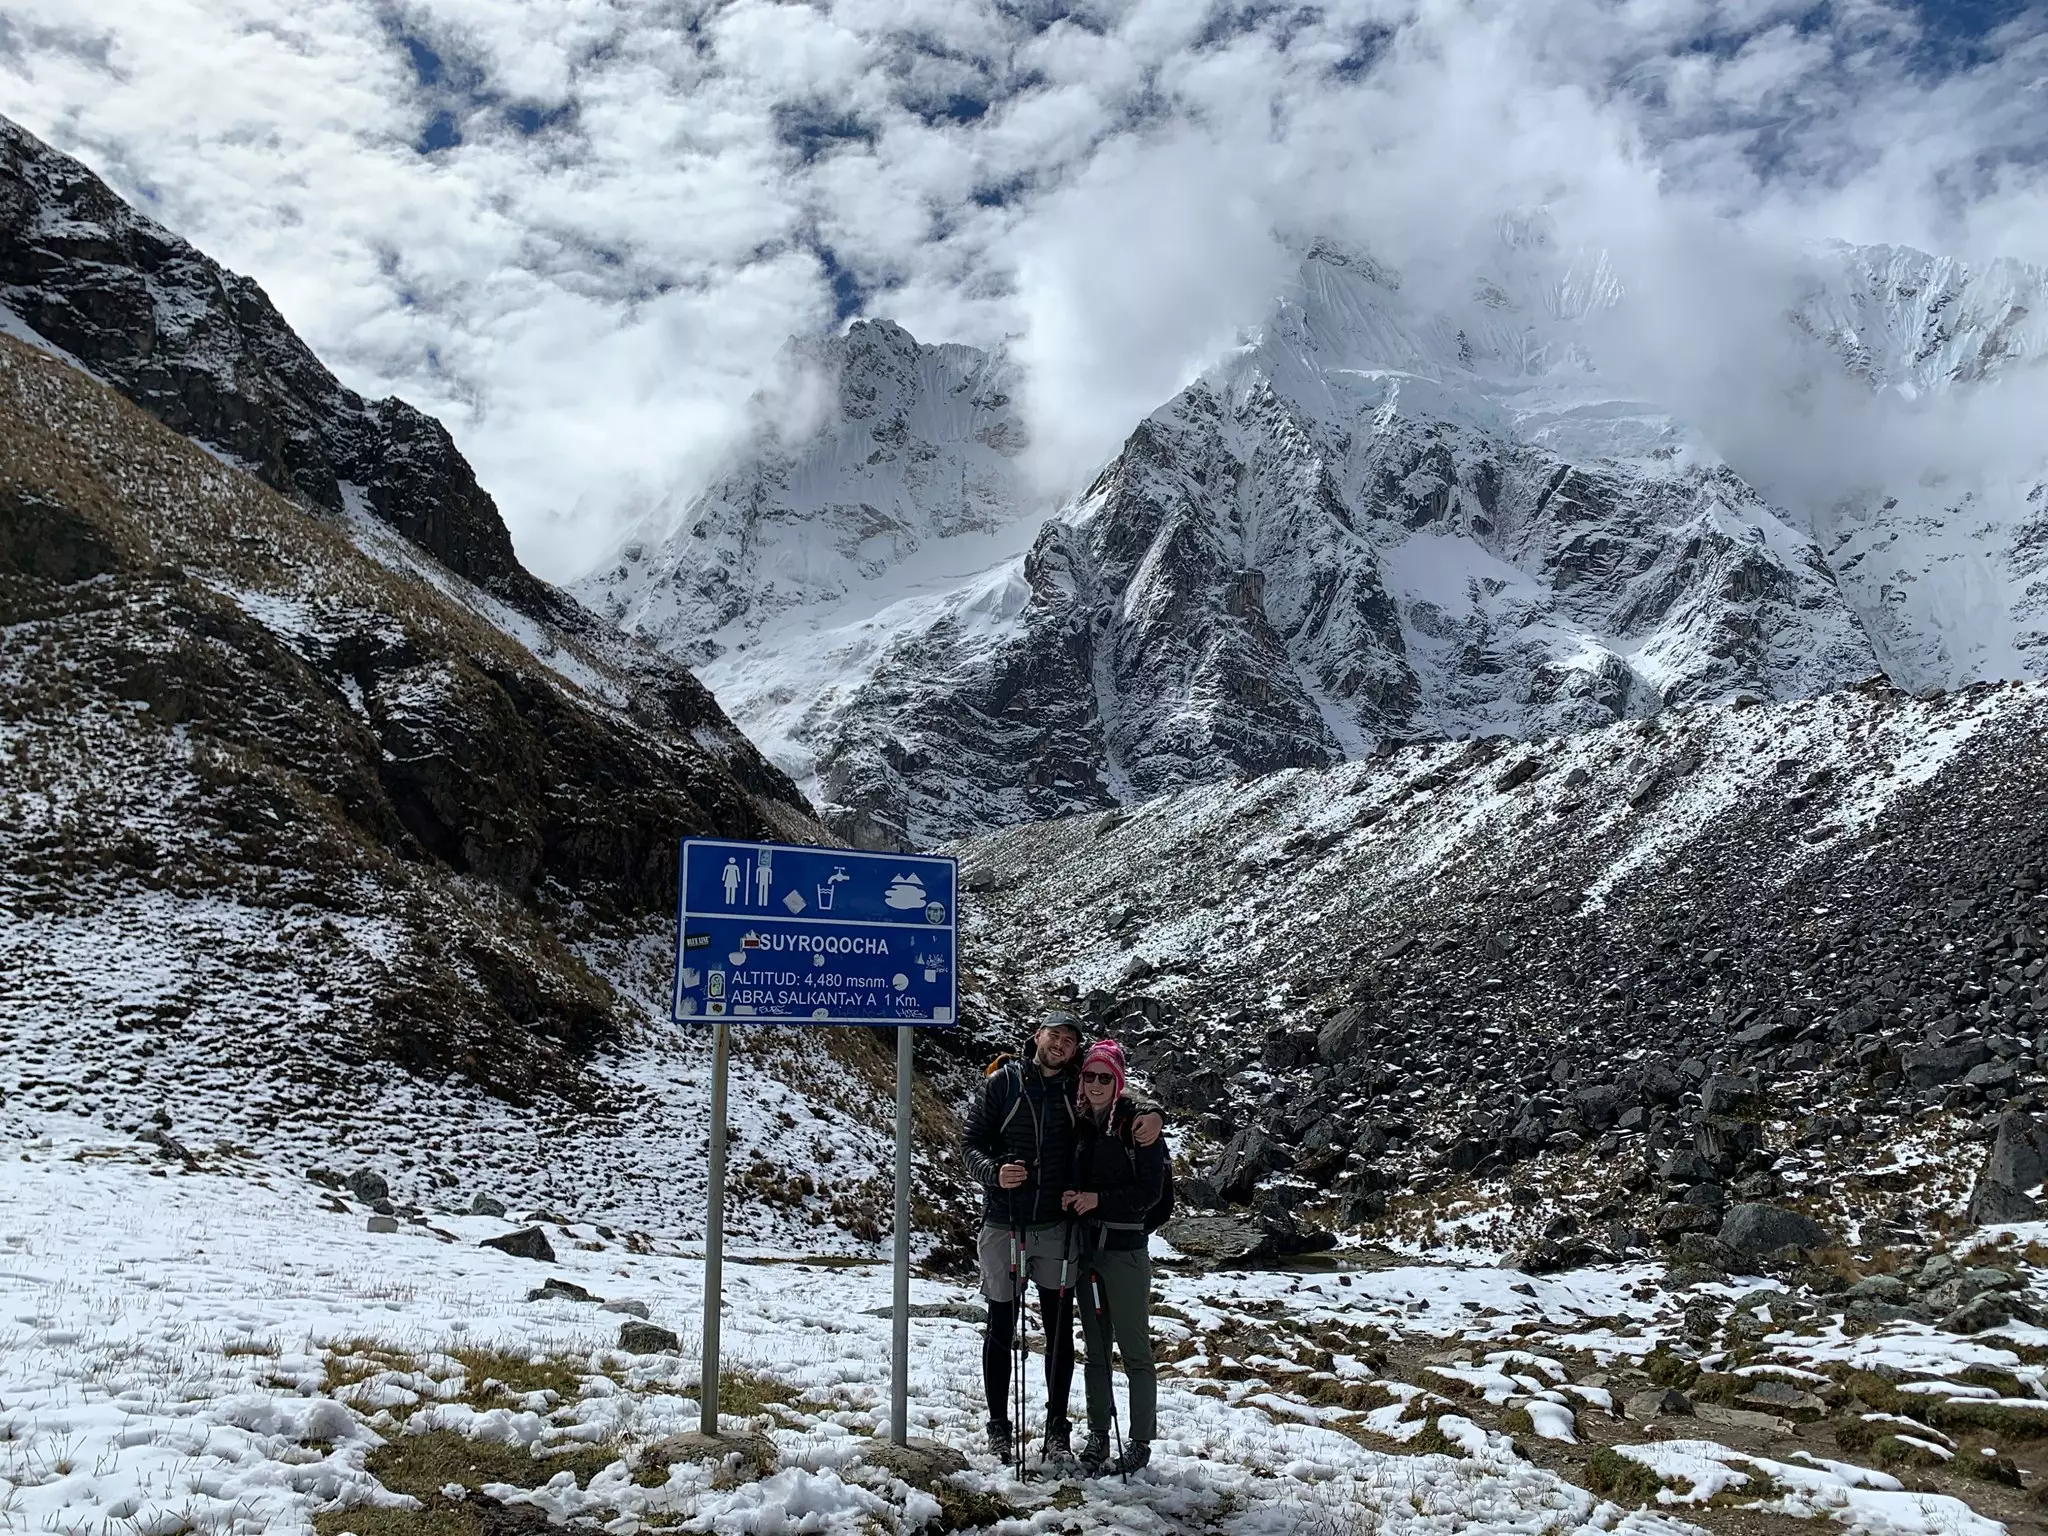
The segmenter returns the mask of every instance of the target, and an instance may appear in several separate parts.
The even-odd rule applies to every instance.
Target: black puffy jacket
[[[1002,1226],[1039,1226],[1064,1220],[1061,1200],[1072,1164],[1076,1118],[1074,1103],[1078,1069],[1075,1064],[1048,1078],[1032,1061],[1012,1059],[985,1078],[966,1117],[962,1140],[964,1158],[985,1191],[984,1222]],[[1022,1161],[1030,1171],[1027,1183],[1015,1190],[1002,1190],[997,1179],[1001,1164]]]

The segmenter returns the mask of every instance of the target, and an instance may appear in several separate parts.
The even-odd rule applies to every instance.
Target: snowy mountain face
[[[986,560],[985,539],[1015,519],[1024,493],[1013,461],[1027,444],[1021,421],[1011,405],[1012,371],[1003,359],[963,346],[924,346],[890,322],[861,321],[839,338],[790,346],[785,356],[791,384],[780,399],[756,402],[763,422],[742,465],[686,507],[677,534],[662,545],[635,538],[615,564],[586,578],[576,590],[591,607],[696,665],[712,664],[753,645],[781,646],[864,615],[899,596],[922,556],[941,541],[962,540]],[[823,418],[807,431],[806,414]]]
[[[1976,270],[1910,249],[1835,247],[1830,273],[1794,312],[1795,325],[1854,380],[1910,408],[1897,412],[1905,453],[1873,443],[1876,470],[1868,483],[1816,514],[1813,532],[1889,674],[1904,687],[1950,688],[1971,680],[2041,675],[2048,639],[2048,450],[2039,428],[2048,404],[2048,269],[2002,260]],[[1993,382],[2014,398],[2010,416],[1976,432],[1943,407]]]
[[[1571,730],[1646,715],[1681,700],[1808,695],[1878,671],[1878,659],[1815,544],[1667,412],[1617,395],[1588,362],[1583,322],[1621,298],[1603,261],[1564,261],[1536,226],[1508,224],[1490,275],[1456,304],[1413,298],[1386,268],[1326,246],[1313,249],[1264,330],[1143,421],[1086,493],[1038,529],[1028,549],[945,587],[931,571],[969,568],[990,525],[1022,544],[1030,514],[994,494],[973,519],[916,518],[921,568],[880,561],[865,567],[857,613],[844,600],[857,530],[814,477],[867,439],[847,408],[795,459],[768,459],[713,492],[656,557],[642,551],[584,591],[622,622],[681,654],[770,604],[800,621],[750,627],[747,654],[721,653],[703,673],[742,725],[810,788],[832,826],[859,841],[914,843],[1275,767],[1329,765],[1405,739]],[[740,534],[773,526],[773,576]],[[793,581],[807,550],[825,567],[821,579]],[[812,516],[796,496],[759,493],[801,479]],[[678,615],[673,592],[693,597],[695,618]],[[858,326],[846,351],[873,350]]]

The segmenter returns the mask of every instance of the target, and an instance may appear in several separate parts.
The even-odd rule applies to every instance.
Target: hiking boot
[[[1151,1453],[1149,1441],[1132,1441],[1127,1443],[1121,1456],[1117,1459],[1114,1470],[1125,1475],[1143,1469],[1149,1462]]]
[[[987,1426],[987,1439],[991,1454],[1000,1462],[1006,1463],[1013,1459],[1015,1446],[1012,1427],[1006,1422],[991,1420]]]
[[[1075,1460],[1071,1444],[1071,1425],[1065,1421],[1056,1421],[1048,1424],[1042,1440],[1042,1459],[1047,1462],[1065,1464]]]
[[[1110,1444],[1107,1436],[1091,1429],[1079,1454],[1079,1460],[1083,1468],[1092,1474],[1101,1470],[1110,1461]]]

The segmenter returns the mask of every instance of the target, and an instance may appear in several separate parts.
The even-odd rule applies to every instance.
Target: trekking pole
[[[1099,1335],[1103,1342],[1105,1374],[1108,1378],[1108,1404],[1118,1465],[1123,1481],[1128,1484],[1129,1470],[1125,1460],[1115,1400],[1111,1345],[1111,1326],[1101,1274],[1098,1268],[1091,1275],[1091,1285],[1099,1327]]]
[[[1022,1227],[1013,1228],[1013,1295],[1015,1310],[1015,1363],[1013,1393],[1015,1405],[1015,1434],[1013,1442],[1013,1454],[1016,1476],[1020,1482],[1024,1477],[1026,1446],[1026,1418],[1028,1407],[1027,1369],[1028,1363],[1026,1304],[1026,1287],[1028,1280],[1028,1256]]]

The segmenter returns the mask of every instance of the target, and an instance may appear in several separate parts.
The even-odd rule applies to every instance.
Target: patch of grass
[[[1955,1374],[1961,1382],[1992,1388],[2002,1397],[2028,1398],[2032,1395],[2030,1389],[2009,1371],[1983,1364],[1976,1364],[1965,1368]]]
[[[1643,1369],[1653,1385],[1685,1391],[1690,1388],[1701,1374],[1697,1364],[1678,1355],[1661,1343],[1644,1358]]]
[[[1666,1488],[1676,1486],[1643,1463],[1608,1447],[1599,1447],[1592,1452],[1586,1464],[1587,1484],[1592,1491],[1618,1503],[1648,1504],[1657,1502],[1659,1494]]]
[[[1348,1381],[1330,1378],[1311,1381],[1302,1395],[1305,1401],[1316,1405],[1341,1407],[1354,1412],[1382,1407],[1396,1400],[1395,1394],[1381,1381]]]
[[[420,1434],[401,1434],[369,1452],[364,1467],[388,1489],[427,1501],[450,1482],[477,1489],[488,1483],[505,1483],[524,1488],[537,1487],[565,1469],[576,1474],[579,1486],[620,1458],[617,1452],[606,1446],[586,1446],[561,1456],[536,1456],[524,1447],[474,1440],[453,1431],[435,1430]]]
[[[1483,1396],[1483,1388],[1466,1379],[1446,1373],[1446,1369],[1427,1365],[1421,1369],[1431,1378],[1430,1387],[1445,1396],[1457,1399],[1473,1399]]]
[[[717,1406],[721,1415],[753,1417],[775,1406],[788,1406],[803,1400],[804,1390],[766,1374],[743,1369],[720,1371]],[[683,1396],[696,1398],[698,1390],[694,1384],[684,1390]]]
[[[417,1368],[415,1356],[367,1339],[357,1338],[336,1341],[328,1346],[328,1354],[323,1363],[321,1391],[331,1396],[341,1388],[361,1382],[388,1371],[410,1372]]]
[[[1505,1409],[1499,1416],[1498,1425],[1501,1430],[1512,1435],[1534,1437],[1537,1433],[1533,1420],[1525,1406],[1516,1405]]]
[[[552,1391],[564,1400],[577,1397],[582,1377],[588,1373],[585,1363],[557,1356],[493,1348],[473,1347],[451,1351],[452,1356],[463,1365],[466,1375],[462,1400],[474,1406],[486,1406],[492,1398],[505,1395],[522,1396],[532,1392]]]
[[[1920,1417],[1938,1428],[1975,1430],[2002,1438],[2025,1441],[2048,1439],[2048,1403],[2039,1408],[2022,1407],[2000,1403],[1966,1399],[1949,1401],[1937,1400],[1928,1405]]]
[[[1874,1410],[1893,1413],[1923,1421],[1927,1420],[1928,1398],[1900,1392],[1892,1382],[1884,1377],[1868,1371],[1849,1371],[1840,1378],[1842,1385],[1849,1394]]]
[[[1022,1511],[995,1493],[962,1488],[950,1482],[942,1481],[932,1491],[941,1506],[936,1528],[944,1533],[984,1529],[1001,1521],[1022,1517]],[[1074,1489],[1075,1503],[1080,1501],[1079,1489]]]
[[[1902,1467],[1913,1468],[1937,1468],[1946,1464],[1946,1459],[1923,1447],[1912,1443],[1894,1434],[1875,1436],[1869,1450],[1881,1466],[1890,1469]]]
[[[229,1341],[223,1347],[223,1356],[230,1358],[263,1357],[275,1357],[282,1354],[282,1346],[275,1338],[249,1336]]]
[[[1991,1447],[1958,1448],[1955,1465],[1967,1475],[1979,1480],[2017,1489],[2024,1485],[2019,1469],[2012,1459]]]
[[[1460,1458],[1467,1456],[1464,1449],[1444,1434],[1437,1419],[1432,1417],[1422,1431],[1404,1443],[1404,1447],[1409,1453],[1418,1455],[1439,1454]]]
[[[1749,1388],[1749,1379],[1731,1374],[1707,1372],[1697,1374],[1689,1393],[1695,1400],[1727,1405]]]
[[[1843,1420],[1836,1425],[1833,1438],[1840,1449],[1855,1454],[1868,1454],[1878,1438],[1877,1426],[1857,1416]]]
[[[316,1536],[481,1536],[485,1528],[477,1511],[437,1497],[434,1508],[420,1510],[367,1507],[317,1514],[312,1518]]]
[[[1713,1507],[1728,1507],[1756,1501],[1765,1501],[1783,1496],[1786,1490],[1766,1472],[1752,1464],[1747,1464],[1746,1482],[1741,1487],[1724,1489],[1707,1501]]]

